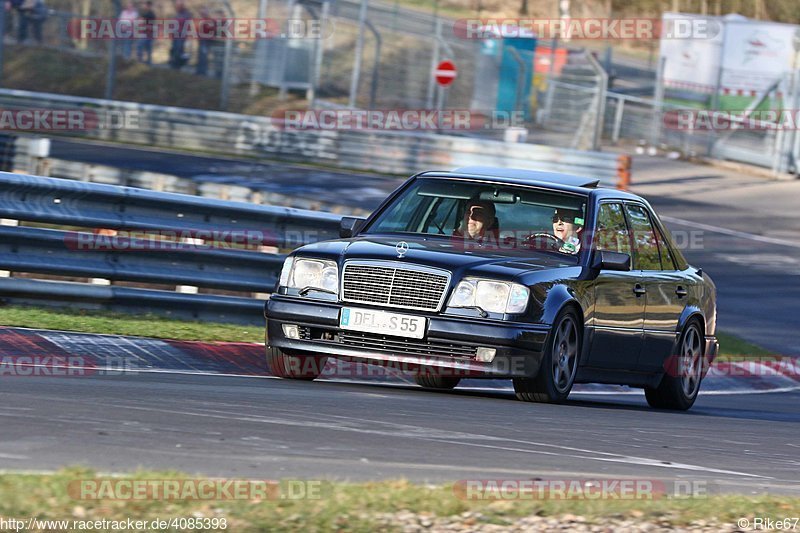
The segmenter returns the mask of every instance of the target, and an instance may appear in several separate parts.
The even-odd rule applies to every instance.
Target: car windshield
[[[504,184],[479,182],[457,179],[419,178],[393,201],[368,227],[364,233],[378,234],[395,233],[443,236],[506,249],[541,249],[576,255],[580,248],[580,238],[585,222],[586,196]]]

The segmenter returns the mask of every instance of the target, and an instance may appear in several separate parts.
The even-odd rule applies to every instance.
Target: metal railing
[[[284,256],[279,251],[338,236],[339,215],[226,201],[109,185],[0,172],[0,270],[0,299],[16,303],[59,304],[78,303],[83,307],[141,312],[156,310],[184,318],[256,324],[262,321],[262,301],[252,297],[253,293],[270,293],[277,280]],[[67,230],[17,225],[20,221],[86,230]],[[179,291],[137,287],[130,284],[178,286]],[[59,281],[36,279],[36,275],[57,276]],[[129,286],[113,285],[109,282],[125,282]],[[23,277],[11,277],[12,272],[21,272]]]
[[[59,132],[66,135],[88,139],[112,141],[169,149],[192,150],[229,155],[319,163],[349,169],[408,175],[425,169],[446,169],[470,165],[516,167],[576,174],[600,179],[604,186],[620,186],[620,156],[614,154],[523,143],[513,143],[451,135],[381,130],[297,130],[285,127],[282,121],[272,118],[85,98],[14,90],[0,90],[0,105],[5,109],[43,109],[78,110],[95,117],[101,122],[108,116],[135,113],[136,126],[104,129],[98,128]]]

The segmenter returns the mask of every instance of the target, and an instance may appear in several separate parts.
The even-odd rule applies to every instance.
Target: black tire
[[[671,357],[666,366],[666,372],[657,388],[645,387],[645,396],[648,403],[652,408],[678,410],[687,410],[693,406],[699,391],[705,366],[704,339],[701,326],[698,321],[692,320],[685,327],[679,340],[677,354]]]
[[[415,382],[419,385],[427,389],[450,390],[456,387],[460,381],[460,378],[426,374],[419,374],[414,377]]]
[[[266,346],[266,359],[272,374],[278,377],[287,379],[306,380],[310,381],[316,379],[321,373],[327,360],[327,356],[317,356],[313,355],[303,356],[298,356],[288,355],[278,348]]]
[[[547,338],[541,366],[537,375],[533,378],[513,378],[513,383],[517,399],[530,402],[549,403],[561,403],[566,400],[574,383],[582,348],[582,324],[576,312],[569,308],[560,312],[554,321]]]

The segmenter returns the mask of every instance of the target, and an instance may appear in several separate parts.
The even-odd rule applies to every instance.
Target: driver
[[[469,238],[476,242],[481,243],[492,239],[497,240],[496,210],[493,202],[485,200],[473,199],[468,202],[466,206],[463,219],[459,227],[454,231],[453,236]]]
[[[576,254],[580,250],[581,238],[584,221],[579,210],[556,208],[552,217],[553,229],[553,234],[563,242],[559,251],[567,253]]]

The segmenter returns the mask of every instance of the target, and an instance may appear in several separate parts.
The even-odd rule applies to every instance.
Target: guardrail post
[[[617,176],[618,179],[617,184],[617,188],[621,190],[628,190],[631,179],[631,174],[632,158],[628,155],[621,155],[618,157]]]
[[[19,226],[19,220],[15,219],[0,218],[0,226],[9,226],[14,227]],[[12,276],[12,272],[8,270],[0,270],[0,278],[7,278]]]

